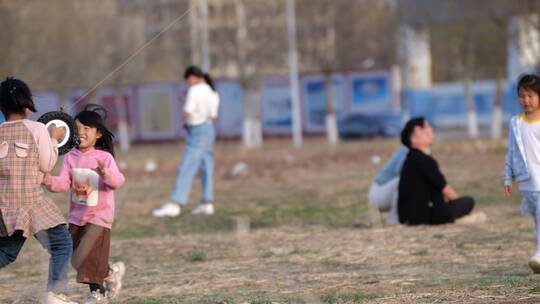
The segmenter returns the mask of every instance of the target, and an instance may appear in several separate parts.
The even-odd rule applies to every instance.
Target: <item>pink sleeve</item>
[[[39,168],[41,172],[46,173],[52,171],[55,165],[58,158],[58,150],[57,146],[58,144],[56,140],[51,138],[49,133],[45,126],[42,123],[30,121],[25,121],[25,124],[29,130],[32,134],[37,146],[39,158]]]
[[[114,190],[124,184],[125,178],[118,168],[116,163],[112,155],[108,154],[105,160],[105,165],[103,177],[103,181],[105,185]]]
[[[69,160],[69,155],[66,155],[63,162],[60,174],[59,176],[52,176],[47,174],[44,178],[43,183],[50,191],[55,192],[68,192],[71,188],[71,166]]]

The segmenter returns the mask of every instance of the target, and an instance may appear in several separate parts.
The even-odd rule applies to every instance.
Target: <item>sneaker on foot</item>
[[[122,279],[125,273],[125,264],[122,262],[118,262],[110,265],[110,272],[107,278],[105,278],[105,285],[107,292],[108,298],[115,298],[118,294],[122,286]]]
[[[397,214],[392,214],[388,216],[384,219],[384,225],[387,226],[397,225],[400,224],[399,219]]]
[[[167,202],[161,207],[157,209],[154,209],[152,213],[154,217],[176,217],[180,215],[181,211],[181,210],[180,206],[176,203],[172,202]]]
[[[537,253],[531,257],[528,262],[529,267],[533,270],[533,272],[537,274],[540,273],[540,253]]]
[[[91,291],[87,296],[83,304],[99,304],[108,303],[108,300],[106,295],[104,295],[97,291]]]
[[[191,211],[192,214],[201,214],[210,215],[214,214],[214,205],[211,203],[203,203]]]
[[[51,292],[47,292],[46,297],[46,304],[79,304],[76,302],[70,301],[67,297],[66,295],[58,293]]]
[[[485,223],[487,220],[487,216],[484,212],[480,211],[478,212],[474,212],[457,219],[455,221],[456,224],[472,224]]]

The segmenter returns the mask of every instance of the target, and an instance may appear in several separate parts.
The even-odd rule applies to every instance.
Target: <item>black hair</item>
[[[518,96],[519,94],[519,90],[521,89],[525,89],[534,91],[536,94],[540,96],[540,77],[534,74],[525,74],[521,76],[520,77],[518,81],[517,90]]]
[[[203,78],[204,76],[204,74],[201,68],[192,65],[187,67],[184,73],[184,79],[186,79],[190,76],[197,76],[195,77]]]
[[[184,79],[186,79],[191,76],[195,76],[199,78],[203,78],[207,84],[211,87],[212,90],[216,91],[214,82],[210,75],[208,73],[204,73],[202,69],[196,66],[188,66],[185,71],[184,74]]]
[[[213,91],[216,91],[215,85],[213,80],[209,74],[208,73],[204,73],[203,75],[206,83],[208,84]]]
[[[95,148],[109,152],[113,157],[115,156],[114,151],[114,135],[107,127],[105,123],[107,116],[107,110],[103,107],[99,105],[93,104],[87,104],[84,109],[75,116],[75,120],[77,120],[82,124],[86,126],[92,127],[97,129],[102,135],[96,142]]]
[[[425,118],[423,117],[417,117],[410,119],[405,125],[401,133],[401,140],[402,144],[409,148],[411,148],[411,141],[410,141],[412,133],[413,133],[415,128],[419,127],[423,128],[425,123]]]
[[[4,115],[6,119],[12,114],[24,114],[26,108],[33,112],[37,112],[33,100],[31,91],[27,84],[21,80],[11,77],[7,77],[0,85],[0,110]]]

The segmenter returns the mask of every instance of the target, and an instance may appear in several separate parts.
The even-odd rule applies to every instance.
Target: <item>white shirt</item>
[[[531,178],[518,184],[521,191],[540,191],[540,121],[528,121],[524,116],[519,116],[523,121],[520,128],[524,149],[526,161]]]
[[[189,88],[184,109],[185,112],[189,114],[187,124],[192,126],[195,125],[199,125],[208,122],[217,118],[219,105],[219,96],[207,83],[201,83],[192,86]]]

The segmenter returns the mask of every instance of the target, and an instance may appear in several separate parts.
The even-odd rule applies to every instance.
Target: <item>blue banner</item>
[[[219,115],[216,123],[217,133],[223,136],[240,136],[242,133],[244,113],[244,97],[242,89],[239,83],[235,81],[220,81],[217,85],[217,90],[220,97]]]
[[[350,95],[350,108],[351,112],[380,112],[391,111],[391,100],[392,96],[391,87],[391,80],[390,73],[384,72],[378,73],[356,73],[351,75],[349,79]]]
[[[265,132],[277,134],[286,134],[291,132],[292,128],[292,108],[290,91],[288,82],[288,78],[282,77],[284,78],[277,78],[266,81],[262,89],[261,97],[262,103],[262,119],[263,129]]]
[[[303,90],[302,90],[304,109],[304,126],[307,132],[320,132],[325,130],[325,118],[327,110],[327,92],[326,92],[324,76],[320,75],[304,77],[303,80]],[[340,75],[333,75],[332,79],[333,107],[336,117],[340,118],[344,112],[344,78]]]

